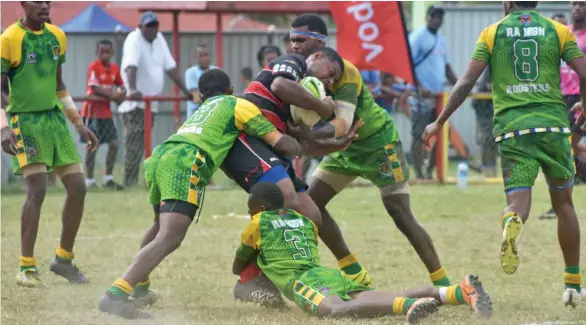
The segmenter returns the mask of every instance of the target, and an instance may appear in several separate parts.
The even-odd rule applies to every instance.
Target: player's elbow
[[[271,92],[275,94],[277,97],[282,98],[286,93],[288,88],[287,85],[289,80],[285,79],[286,78],[279,77],[274,80],[271,85]]]
[[[279,153],[284,156],[291,157],[300,156],[302,153],[302,148],[299,142],[292,137],[287,135],[282,135],[278,142],[273,145],[273,149],[274,149]]]

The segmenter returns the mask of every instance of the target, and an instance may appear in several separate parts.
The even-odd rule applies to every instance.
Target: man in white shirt
[[[157,16],[152,12],[146,12],[141,15],[139,27],[130,33],[124,41],[121,69],[125,88],[128,90],[128,94],[133,100],[123,102],[118,109],[121,114],[124,124],[125,157],[124,180],[124,185],[128,187],[138,184],[138,173],[144,150],[144,102],[139,100],[144,96],[159,96],[163,90],[165,72],[169,77],[188,97],[192,96],[186,88],[180,76],[177,65],[163,36],[159,31],[159,22]],[[154,101],[151,107],[153,112],[157,112],[158,102]]]

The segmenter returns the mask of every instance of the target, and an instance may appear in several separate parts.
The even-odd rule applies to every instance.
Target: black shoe
[[[90,282],[81,271],[71,262],[59,262],[56,257],[50,264],[50,271],[66,279],[71,283],[86,284]]]
[[[557,216],[554,211],[555,210],[551,209],[550,210],[543,214],[538,217],[540,220],[544,220],[555,219],[557,218]]]
[[[117,183],[112,180],[108,180],[110,181],[104,183],[103,187],[108,189],[112,189],[118,191],[124,190],[124,186],[121,185]]]
[[[106,293],[99,303],[99,310],[102,312],[117,316],[126,319],[148,319],[153,317],[149,313],[143,312],[139,310],[134,302],[128,299],[128,297],[120,298],[112,296],[111,292],[106,292]]]

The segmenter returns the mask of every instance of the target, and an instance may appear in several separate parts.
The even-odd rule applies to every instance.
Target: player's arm
[[[236,252],[232,270],[234,275],[239,275],[245,269],[248,264],[256,259],[259,253],[258,246],[260,239],[259,216],[255,219],[253,218],[247,226],[242,233],[241,238],[241,242],[239,247]]]
[[[562,59],[576,72],[579,77],[580,83],[580,93],[582,100],[582,105],[583,107],[586,99],[586,60],[581,50],[577,45],[575,37],[573,33],[568,29],[566,29],[564,34],[559,36],[563,44],[562,55]]]
[[[163,41],[164,45],[163,51],[164,53],[164,68],[167,73],[169,77],[173,82],[186,96],[191,97],[192,93],[187,89],[181,76],[178,69],[177,64],[171,53],[166,41]],[[156,37],[164,37],[160,33]]]
[[[191,69],[187,69],[184,74],[184,77],[187,89],[191,93],[193,98],[193,102],[197,104],[201,102],[201,99],[198,87],[198,77],[197,73],[193,70]]]
[[[300,140],[301,148],[302,146],[303,155],[308,156],[324,156],[334,152],[346,150],[350,146],[352,142],[358,139],[358,135],[354,133],[356,133],[357,129],[361,127],[364,124],[361,119],[354,124],[354,125],[347,133],[340,138],[322,139],[313,139],[311,138]]]

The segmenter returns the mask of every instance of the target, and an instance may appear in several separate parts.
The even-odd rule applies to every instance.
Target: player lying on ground
[[[284,198],[278,187],[272,183],[257,183],[250,191],[248,206],[251,221],[243,232],[241,244],[237,251],[233,266],[233,272],[238,275],[251,261],[257,261],[263,272],[278,288],[285,297],[310,314],[329,317],[373,317],[391,315],[406,315],[408,322],[412,324],[436,311],[439,304],[468,305],[481,316],[490,317],[492,312],[492,302],[478,278],[472,275],[467,275],[460,285],[439,288],[427,286],[401,293],[373,290],[348,279],[337,269],[320,266],[317,236],[322,225],[319,219],[310,219],[290,209],[284,209]]]
[[[141,318],[150,318],[149,314],[139,311],[137,306],[152,304],[158,296],[149,289],[149,275],[163,259],[178,248],[203,201],[205,189],[211,177],[222,163],[240,132],[259,137],[282,155],[294,156],[320,149],[333,147],[343,151],[356,137],[352,129],[349,135],[339,140],[318,142],[306,141],[301,144],[291,137],[280,132],[264,117],[259,109],[249,101],[231,96],[232,88],[229,78],[225,72],[219,69],[210,69],[201,76],[198,86],[203,104],[183,125],[176,133],[154,149],[151,157],[145,161],[145,176],[149,194],[149,201],[153,206],[155,216],[153,224],[143,239],[140,250],[124,275],[113,283],[99,303],[99,310],[128,319]],[[361,127],[359,122],[355,128]]]
[[[87,279],[72,262],[74,242],[82,219],[86,189],[83,172],[76,146],[66,122],[66,116],[75,127],[78,134],[88,142],[87,151],[95,151],[99,144],[95,135],[83,125],[77,109],[62,80],[62,65],[65,61],[67,42],[65,33],[57,27],[48,23],[50,5],[49,1],[21,2],[26,17],[10,26],[1,34],[1,83],[10,85],[9,99],[2,93],[2,109],[0,113],[1,141],[3,150],[13,156],[13,169],[15,174],[24,176],[26,195],[21,214],[21,245],[20,268],[16,276],[17,284],[27,287],[36,287],[42,285],[34,256],[34,249],[37,236],[41,210],[47,186],[47,174],[55,171],[62,181],[67,193],[63,209],[62,220],[63,224],[60,242],[49,270],[73,283],[88,283]]]
[[[423,138],[428,143],[432,136],[439,132],[448,119],[464,101],[486,67],[490,66],[493,83],[492,91],[494,104],[494,135],[500,151],[507,205],[500,220],[503,230],[501,252],[501,265],[506,273],[511,274],[517,270],[520,261],[518,242],[531,208],[531,190],[541,167],[549,185],[551,202],[558,217],[558,237],[566,266],[564,275],[565,289],[562,299],[566,305],[576,306],[586,293],[581,287],[580,265],[580,228],[572,200],[572,190],[575,172],[571,149],[568,115],[560,90],[560,60],[564,60],[580,76],[580,90],[582,101],[586,98],[586,60],[577,45],[574,34],[565,26],[535,13],[536,1],[505,1],[504,7],[507,14],[505,18],[483,30],[478,40],[475,51],[465,72],[454,88],[443,111],[436,121],[426,127]]]

